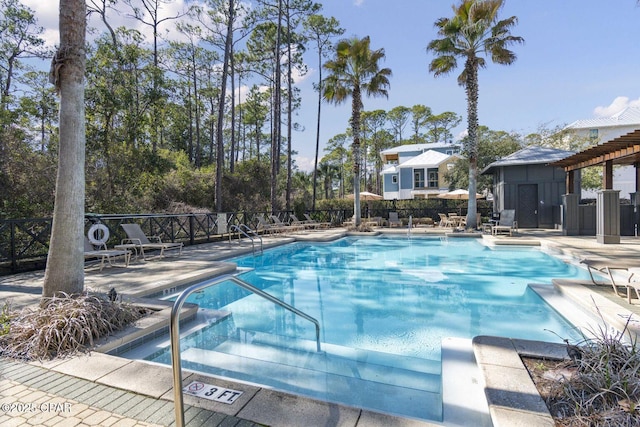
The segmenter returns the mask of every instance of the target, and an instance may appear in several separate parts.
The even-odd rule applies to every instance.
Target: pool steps
[[[216,337],[211,342],[202,343],[202,336],[195,336],[183,342],[181,363],[185,369],[234,378],[241,381],[263,385],[329,401],[339,401],[341,393],[355,394],[354,405],[374,410],[426,419],[437,419],[442,416],[440,362],[391,354],[377,351],[350,348],[322,342],[322,352],[315,352],[315,341],[288,337],[244,328],[237,328],[231,315],[206,328],[216,328],[218,332],[207,331],[207,335]]]
[[[441,381],[438,363],[414,359],[415,370],[394,367],[377,363],[384,361],[381,353],[358,350],[355,360],[332,352],[346,353],[354,350],[323,343],[324,352],[319,353],[225,340],[213,350],[207,350],[194,347],[182,351],[183,368],[236,378],[243,381],[254,382],[280,389],[285,388],[288,392],[299,393],[329,401],[337,399],[341,393],[357,394],[355,405],[379,411],[394,413],[398,411],[398,406],[403,406],[402,414],[418,418],[437,419],[441,417]],[[438,373],[427,373],[422,365],[438,365]],[[366,357],[370,354],[378,362],[373,362]],[[434,408],[435,413],[428,413],[429,408]],[[314,384],[320,384],[317,389],[311,388]]]

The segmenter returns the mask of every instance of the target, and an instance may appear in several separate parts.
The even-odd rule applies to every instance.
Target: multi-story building
[[[384,150],[380,154],[384,165],[381,174],[383,178],[383,196],[385,200],[398,200],[434,197],[449,190],[448,184],[444,178],[445,173],[452,168],[455,162],[460,158],[459,154],[461,149],[460,145],[447,143],[427,143],[403,145]]]

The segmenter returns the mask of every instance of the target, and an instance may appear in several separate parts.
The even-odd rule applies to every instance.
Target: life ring
[[[94,245],[101,245],[105,244],[109,238],[110,233],[108,227],[101,223],[96,223],[98,224],[93,224],[90,228],[88,232],[88,238],[90,242]]]

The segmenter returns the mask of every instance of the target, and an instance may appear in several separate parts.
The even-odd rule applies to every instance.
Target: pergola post
[[[612,160],[609,160],[603,163],[603,179],[602,183],[603,187],[602,188],[607,190],[612,189],[613,189],[613,164]]]
[[[579,195],[574,193],[575,179],[575,170],[569,170],[564,172],[567,174],[565,179],[566,193],[562,197],[561,223],[563,235],[579,235]]]
[[[640,165],[637,161],[635,164],[634,162],[635,174],[635,192],[630,194],[631,203],[633,207],[634,215],[634,234],[637,238],[639,231],[640,225]]]
[[[572,193],[562,195],[562,202],[563,200],[561,215],[562,231],[564,235],[568,236],[579,235],[579,195]]]
[[[596,211],[596,238],[598,243],[607,244],[616,244],[620,243],[620,211],[619,190],[604,189],[597,192]]]

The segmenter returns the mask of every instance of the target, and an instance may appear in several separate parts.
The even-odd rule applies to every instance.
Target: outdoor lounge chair
[[[398,227],[402,227],[403,223],[402,222],[399,218],[397,212],[389,212],[389,216],[388,223],[389,227],[398,226]]]
[[[274,224],[279,227],[282,227],[284,231],[295,231],[304,230],[305,226],[301,224],[289,224],[282,222],[276,215],[272,215],[270,216]]]
[[[626,298],[628,303],[631,304],[632,291],[635,291],[637,299],[640,299],[640,283],[631,281],[637,273],[640,273],[640,267],[630,267],[628,263],[624,262],[614,262],[606,260],[590,259],[584,259],[579,262],[586,265],[592,282],[596,285],[609,285],[608,283],[595,281],[594,272],[607,275],[614,292],[619,297]],[[626,283],[615,282],[615,271],[626,272]],[[621,288],[625,288],[625,292],[621,291]]]
[[[292,221],[292,225],[302,226],[306,229],[327,228],[331,223],[321,223],[312,219],[306,214],[307,219],[303,220],[299,220],[295,214],[290,214]]]
[[[294,213],[290,214],[291,221],[291,225],[300,226],[304,227],[305,229],[308,228],[315,228],[315,224],[311,223],[306,220],[300,220]]]
[[[497,225],[492,226],[492,235],[506,234],[512,237],[515,226],[515,210],[511,209],[507,209],[502,211]]]
[[[90,259],[95,259],[100,258],[100,272],[104,267],[106,262],[111,266],[115,266],[113,260],[118,257],[124,257],[124,268],[129,266],[131,252],[127,250],[111,249],[107,249],[106,244],[100,244],[97,250],[85,235],[84,242],[84,254],[85,260]]]
[[[307,220],[307,222],[313,224],[317,226],[315,227],[326,228],[327,228],[331,226],[331,222],[319,222],[316,220],[310,217],[311,216],[307,213],[304,214],[304,215]]]
[[[122,227],[127,235],[127,238],[123,239],[122,240],[120,245],[116,245],[117,248],[126,248],[131,247],[137,251],[139,249],[142,256],[146,261],[145,250],[160,250],[160,257],[164,256],[165,250],[178,250],[178,256],[180,256],[184,244],[180,242],[162,242],[159,236],[146,236],[139,224],[133,223],[129,224],[121,224]]]
[[[261,232],[272,234],[282,232],[287,230],[282,226],[278,226],[275,224],[269,222],[261,215],[257,215],[257,219],[258,223],[256,230],[256,232]]]

